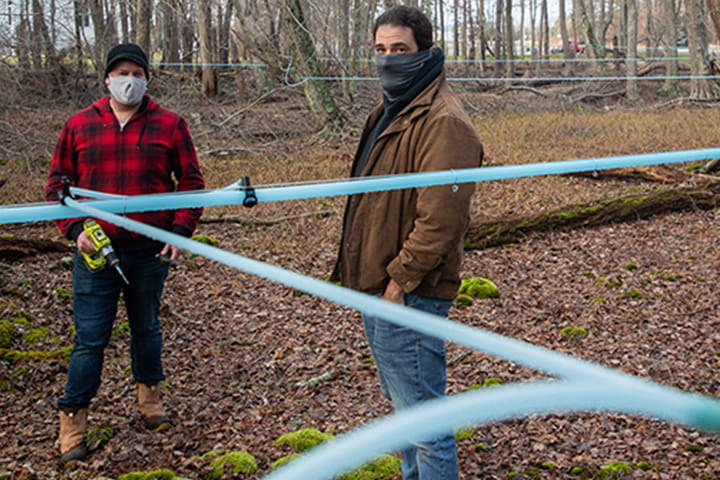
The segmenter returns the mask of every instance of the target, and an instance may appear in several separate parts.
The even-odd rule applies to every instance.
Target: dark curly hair
[[[374,39],[378,28],[383,25],[388,25],[406,27],[410,28],[413,32],[414,38],[418,46],[418,50],[421,51],[431,48],[433,44],[433,27],[431,21],[420,9],[403,5],[397,5],[387,10],[377,18],[374,24],[372,33]]]

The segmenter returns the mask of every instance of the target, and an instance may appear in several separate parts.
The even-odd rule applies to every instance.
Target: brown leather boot
[[[87,408],[80,408],[82,409],[61,410],[59,415],[60,421],[60,430],[59,434],[60,450],[60,464],[67,467],[72,463],[85,459],[87,455],[87,448],[85,444],[85,437],[87,429]]]
[[[149,384],[138,383],[138,403],[140,412],[142,416],[145,428],[153,432],[161,432],[173,428],[169,418],[164,411],[160,398],[160,387],[159,383]]]

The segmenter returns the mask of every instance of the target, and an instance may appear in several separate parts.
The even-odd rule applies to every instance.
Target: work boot
[[[153,432],[161,432],[173,428],[169,418],[165,413],[160,398],[160,387],[159,383],[150,384],[138,383],[138,404],[145,428]]]
[[[60,464],[67,467],[72,463],[85,459],[87,455],[87,448],[85,444],[85,437],[87,429],[87,408],[73,409],[60,410],[60,430],[59,434],[60,450]]]

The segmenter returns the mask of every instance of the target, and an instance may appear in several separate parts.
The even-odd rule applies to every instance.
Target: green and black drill
[[[107,264],[114,268],[126,284],[130,284],[120,267],[119,259],[111,244],[110,240],[100,225],[94,219],[86,219],[83,224],[83,228],[91,242],[96,247],[96,252],[92,254],[81,253],[88,266],[92,271],[96,271],[102,268]]]

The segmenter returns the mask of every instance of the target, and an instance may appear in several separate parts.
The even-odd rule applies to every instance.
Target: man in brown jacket
[[[383,100],[368,116],[351,171],[353,177],[399,174],[480,167],[483,155],[481,141],[458,97],[450,90],[445,77],[443,52],[432,44],[432,23],[419,9],[396,5],[376,19],[373,32],[378,72],[384,93]],[[472,183],[351,195],[346,208],[340,253],[333,277],[348,287],[379,296],[386,300],[445,317],[459,288],[464,235],[469,222],[469,203],[475,187]],[[364,329],[374,356],[383,393],[398,410],[445,394],[446,370],[444,341],[363,314]],[[449,432],[431,441],[418,442],[403,450],[403,479],[437,480],[457,478],[457,459],[453,432]]]

